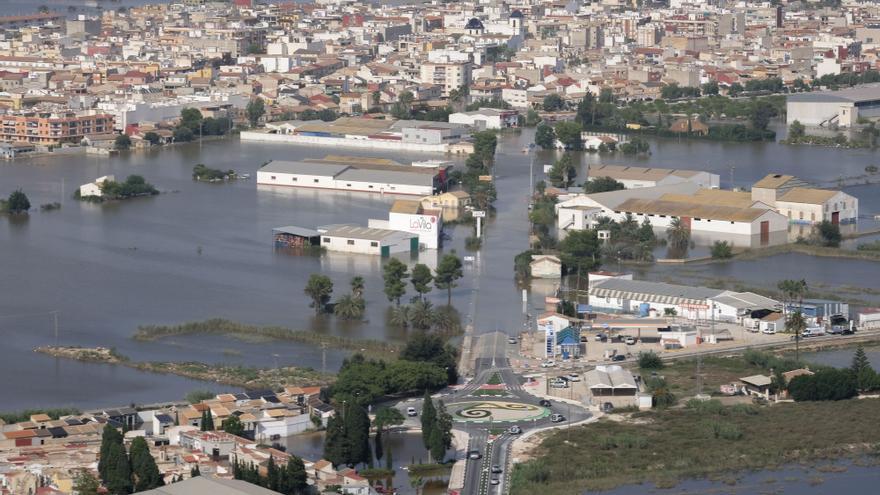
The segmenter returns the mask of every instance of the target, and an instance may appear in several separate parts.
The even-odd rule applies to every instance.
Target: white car
[[[581,379],[579,375],[575,373],[572,373],[568,375],[567,376],[570,381],[577,382],[581,381]]]
[[[632,345],[636,344],[636,339],[633,337],[626,337],[625,342],[626,345]]]
[[[541,365],[542,368],[547,368],[556,366],[556,365],[555,361],[551,360],[548,360],[541,363]]]
[[[516,425],[514,425],[509,428],[508,432],[513,435],[517,435],[522,433],[522,431],[520,427]]]
[[[763,334],[772,335],[776,334],[776,330],[772,328],[768,327],[761,330],[762,335]]]
[[[412,417],[414,417],[418,415],[417,410],[413,407],[408,407],[407,410],[407,416]]]

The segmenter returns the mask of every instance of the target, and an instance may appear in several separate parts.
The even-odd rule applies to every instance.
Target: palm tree
[[[389,323],[394,326],[401,328],[407,328],[410,323],[410,309],[408,305],[398,306],[399,307],[392,308],[391,313],[389,320]]]
[[[794,335],[796,346],[796,360],[799,360],[799,342],[801,334],[806,327],[806,322],[802,314],[803,308],[803,299],[809,289],[805,279],[797,280],[786,279],[779,282],[777,287],[783,294],[784,313],[789,313],[786,319],[786,332],[794,331]],[[795,300],[799,301],[797,310],[793,312],[789,311],[789,307]],[[785,304],[787,300],[791,304]]]
[[[364,312],[364,303],[363,299],[357,298],[351,295],[344,295],[335,303],[334,312],[337,317],[347,320],[351,320],[362,319]]]
[[[805,330],[807,325],[804,317],[800,310],[797,310],[789,315],[785,322],[786,331],[790,332],[794,332],[794,336],[796,345],[796,361],[799,361],[799,342],[801,334]]]
[[[416,300],[411,306],[409,317],[411,323],[414,328],[421,329],[429,329],[435,321],[435,314],[432,303],[426,300]]]
[[[669,244],[673,247],[679,249],[686,249],[690,241],[690,229],[684,225],[680,218],[674,218],[667,229],[667,236]]]
[[[351,279],[350,283],[352,296],[356,299],[363,299],[363,295],[365,284],[364,278],[361,276],[356,276]]]

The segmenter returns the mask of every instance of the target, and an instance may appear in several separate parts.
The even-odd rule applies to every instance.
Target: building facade
[[[59,145],[67,143],[78,144],[87,135],[112,132],[114,121],[112,115],[92,112],[76,113],[28,112],[3,116],[0,128],[0,140],[15,142],[26,142],[34,144],[53,145]]]

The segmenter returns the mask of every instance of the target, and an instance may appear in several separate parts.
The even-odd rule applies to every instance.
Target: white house
[[[103,193],[101,187],[104,183],[108,181],[112,182],[116,180],[113,175],[101,176],[93,182],[81,185],[79,191],[81,197],[86,197],[91,196],[102,197]]]
[[[752,186],[751,197],[754,201],[759,201],[768,205],[787,218],[791,224],[811,225],[825,221],[840,225],[857,223],[859,212],[859,206],[857,198],[841,191],[814,188],[806,182],[794,176],[779,174],[769,174]]]
[[[280,408],[276,409],[263,410],[263,417],[257,418],[255,433],[255,438],[260,439],[284,438],[305,431],[314,427],[309,414],[302,414],[290,415],[291,411],[285,408]]]
[[[479,129],[498,129],[509,128],[518,126],[518,112],[515,110],[503,110],[491,108],[481,108],[474,111],[452,113],[449,117],[449,123],[467,125]]]

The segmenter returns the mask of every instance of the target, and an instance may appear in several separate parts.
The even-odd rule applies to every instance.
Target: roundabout
[[[451,404],[453,421],[468,423],[495,423],[529,421],[542,419],[550,415],[550,410],[544,407],[531,404],[523,403],[496,401],[476,401]]]

